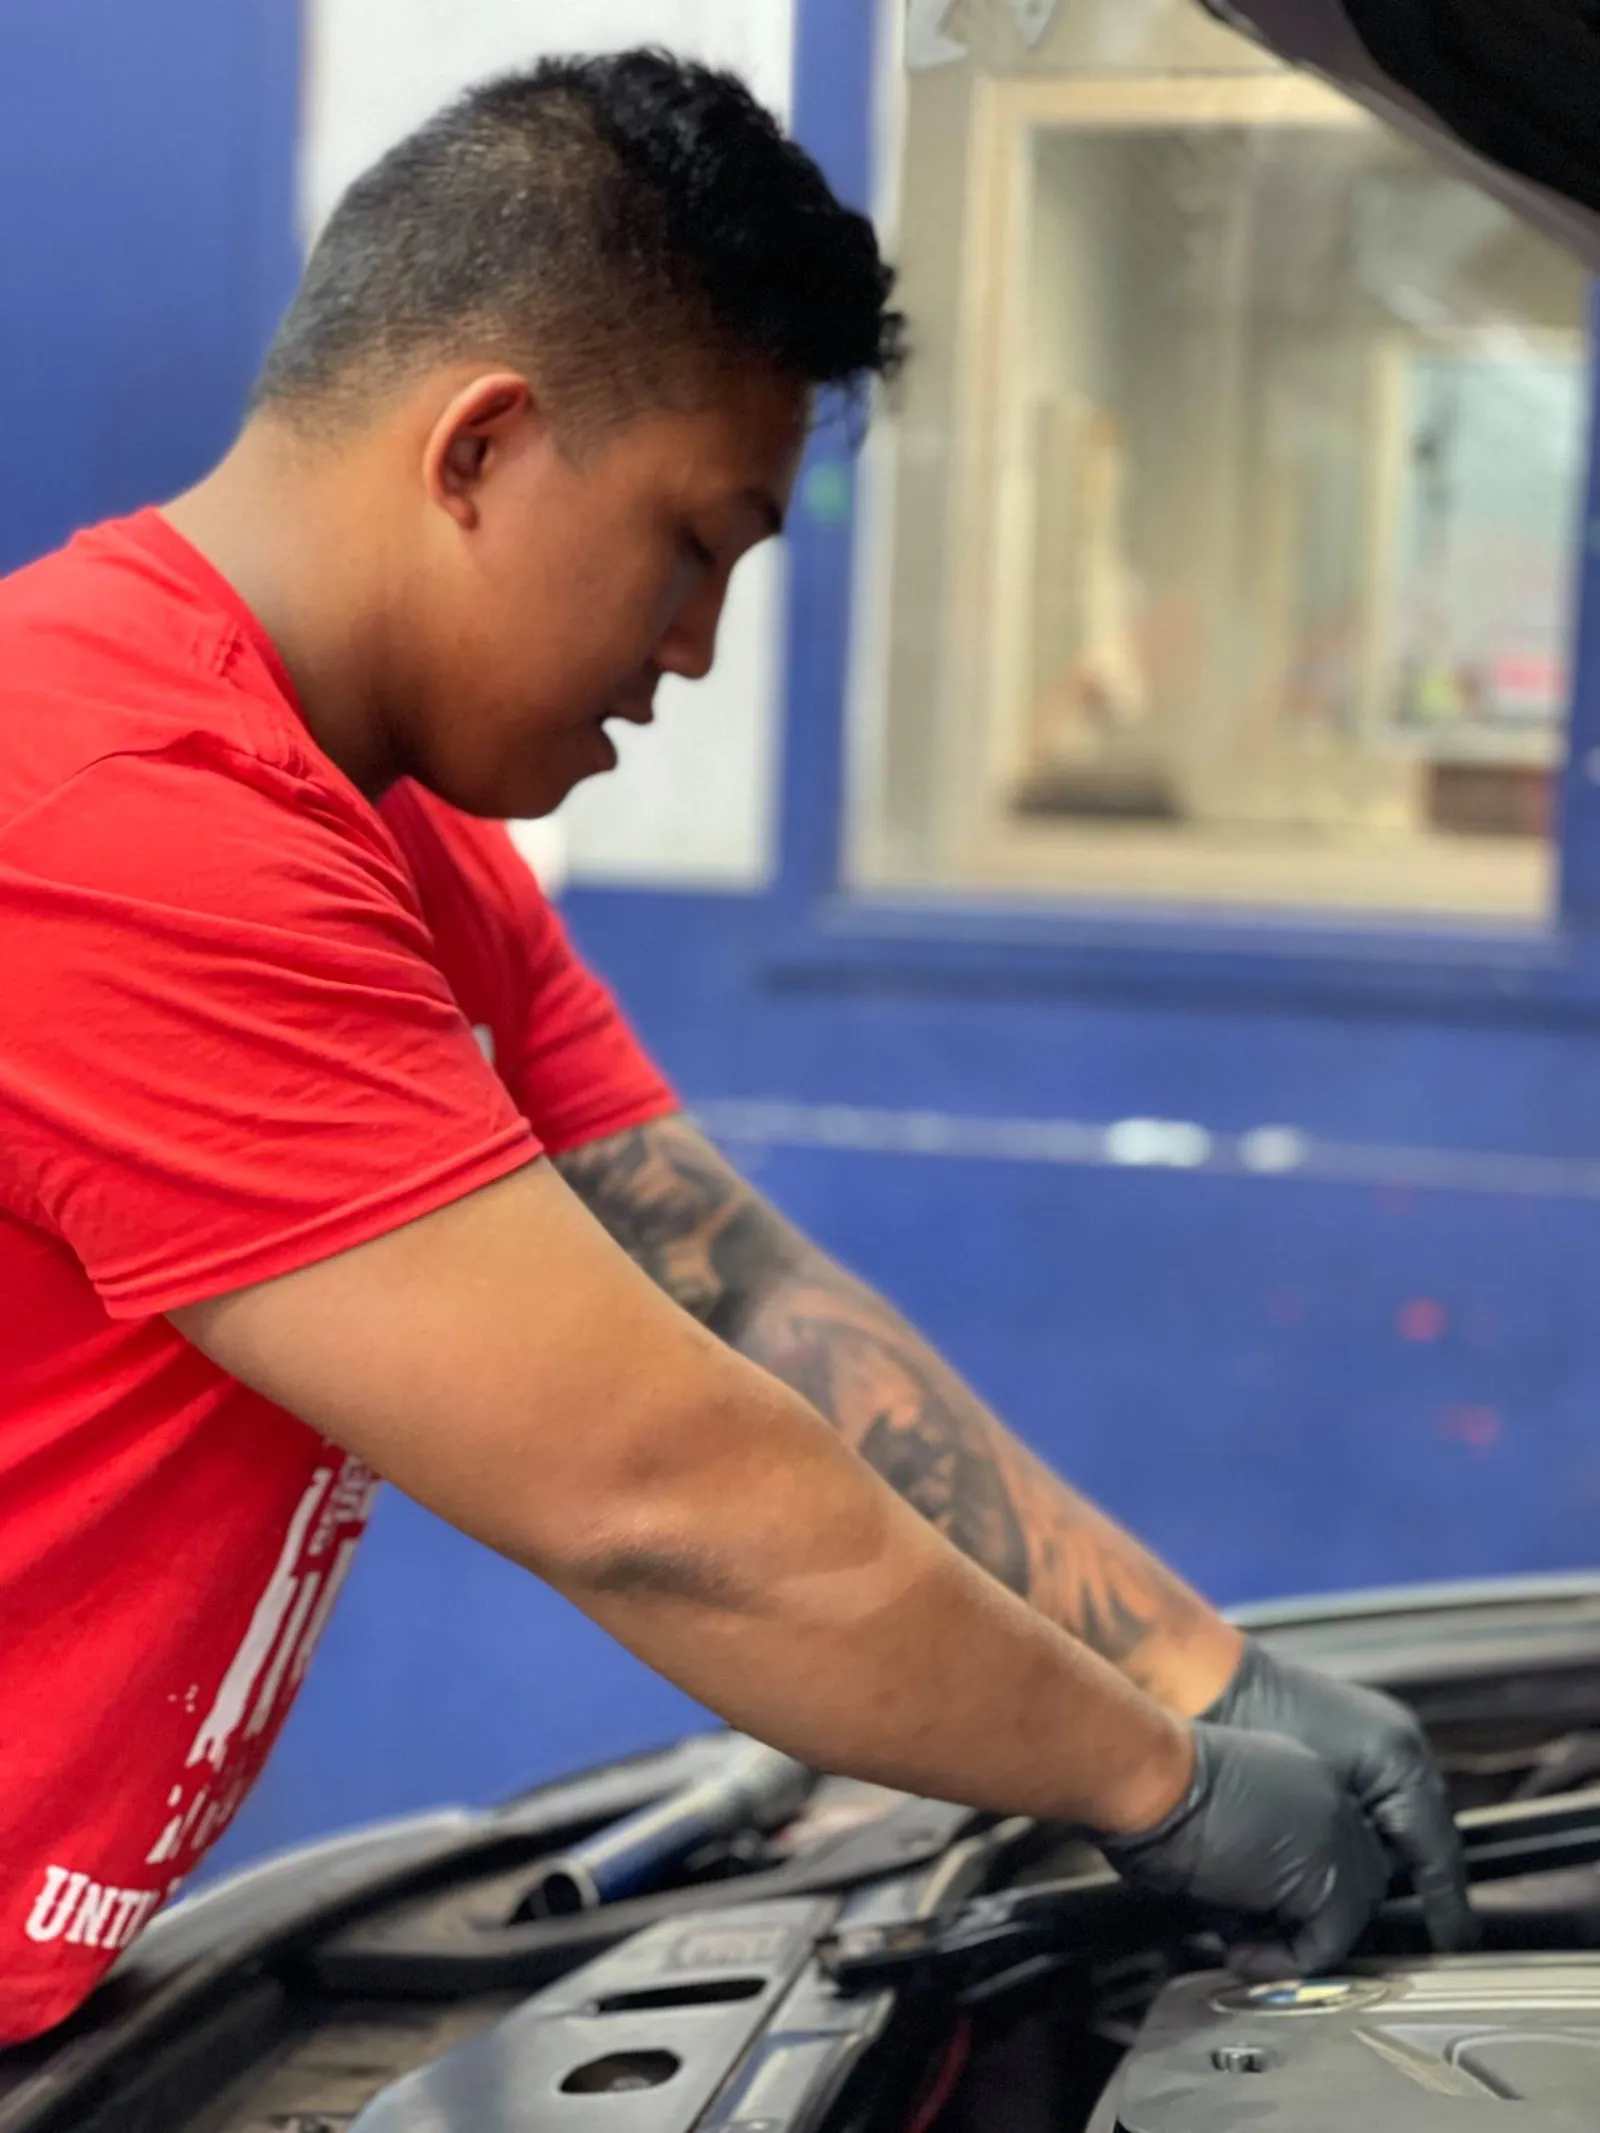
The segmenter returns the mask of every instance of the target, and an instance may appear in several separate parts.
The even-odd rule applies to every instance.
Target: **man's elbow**
[[[581,1605],[606,1600],[628,1603],[667,1601],[718,1611],[747,1612],[761,1602],[748,1551],[739,1545],[738,1521],[729,1506],[743,1499],[743,1444],[719,1428],[716,1413],[703,1411],[674,1425],[659,1424],[641,1440],[633,1434],[543,1474],[537,1497],[527,1505],[516,1555]]]
[[[621,1539],[590,1552],[568,1572],[594,1594],[619,1599],[668,1599],[718,1611],[747,1612],[757,1596],[752,1588],[714,1548],[660,1538]]]

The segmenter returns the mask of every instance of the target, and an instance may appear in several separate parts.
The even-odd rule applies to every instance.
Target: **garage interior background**
[[[1600,525],[1587,502],[1571,568],[1580,590],[1555,913],[1355,923],[1337,912],[1062,896],[995,897],[966,882],[900,887],[852,859],[845,811],[860,803],[858,707],[887,596],[859,531],[872,477],[837,424],[818,434],[786,551],[751,568],[730,616],[719,671],[568,811],[568,919],[690,1101],[768,1192],[927,1327],[1022,1434],[1222,1598],[1590,1565],[1600,1553],[1600,1335],[1592,1291],[1600,1248]],[[0,14],[0,567],[10,568],[83,523],[173,492],[223,448],[310,229],[348,176],[458,85],[550,47],[548,10],[519,0],[239,0],[15,1]],[[389,1493],[269,1774],[218,1862],[353,1821],[451,1797],[482,1799],[680,1731],[693,1710],[550,1595]],[[592,47],[655,39],[732,63],[783,111],[850,197],[882,200],[900,87],[898,23],[842,0],[590,0],[560,23]]]

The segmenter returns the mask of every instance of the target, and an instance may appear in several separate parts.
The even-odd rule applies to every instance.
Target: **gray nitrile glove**
[[[1155,1829],[1132,1836],[1096,1837],[1107,1859],[1128,1878],[1250,1923],[1229,1947],[1230,1966],[1247,1979],[1266,1980],[1317,1973],[1338,1963],[1362,1933],[1387,1885],[1388,1867],[1381,1842],[1350,1795],[1320,1758],[1291,1741],[1201,1722],[1194,1723],[1195,1773],[1187,1798]]]
[[[1377,1828],[1397,1862],[1409,1870],[1433,1944],[1442,1951],[1471,1947],[1478,1935],[1468,1901],[1461,1848],[1444,1786],[1419,1724],[1409,1711],[1387,1696],[1278,1659],[1252,1641],[1232,1682],[1204,1716],[1213,1723],[1288,1736],[1310,1748],[1337,1774]]]

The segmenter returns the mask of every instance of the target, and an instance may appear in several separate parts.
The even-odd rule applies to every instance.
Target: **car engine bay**
[[[1482,1943],[1472,1956],[1430,1956],[1415,1902],[1398,1886],[1355,1959],[1337,1977],[1249,1988],[1228,1975],[1202,1918],[1124,1885],[1073,1833],[823,1777],[750,1791],[704,1842],[654,1863],[647,1884],[571,1911],[547,1901],[555,1866],[618,1850],[618,1832],[671,1826],[673,1803],[732,1795],[720,1778],[750,1772],[749,1744],[714,1734],[542,1788],[501,1808],[363,1831],[256,1868],[174,1907],[63,2031],[0,2057],[0,2133],[557,2133],[1153,2133],[1378,2133],[1443,2126],[1600,2127],[1600,1582],[1584,1581],[1322,1604],[1253,1624],[1285,1655],[1390,1689],[1417,1709],[1444,1769],[1462,1830]]]

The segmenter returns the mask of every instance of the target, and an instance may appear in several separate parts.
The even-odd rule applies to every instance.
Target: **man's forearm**
[[[699,1319],[802,1394],[891,1485],[968,1556],[1170,1706],[1192,1714],[1206,1707],[1231,1676],[1241,1650],[1238,1635],[1141,1545],[1029,1454],[922,1338],[880,1298],[819,1252],[754,1193],[685,1120],[669,1119],[592,1145],[559,1159],[568,1180],[651,1275]]]
[[[941,1543],[788,1389],[725,1350],[722,1367],[754,1380],[735,1401],[694,1400],[653,1432],[646,1482],[635,1503],[614,1499],[609,1516],[623,1541],[585,1549],[546,1572],[582,1609],[671,1679],[742,1728],[812,1764],[994,1810],[1080,1821],[1101,1831],[1148,1830],[1176,1807],[1194,1775],[1194,1743],[1172,1714]]]
[[[1206,1603],[1128,1534],[1029,1453],[922,1339],[876,1295],[826,1263],[779,1280],[753,1306],[737,1341],[742,1350],[800,1391],[905,1498],[970,1557],[1170,1706],[1197,1714],[1222,1690],[1238,1662],[1239,1640]]]

